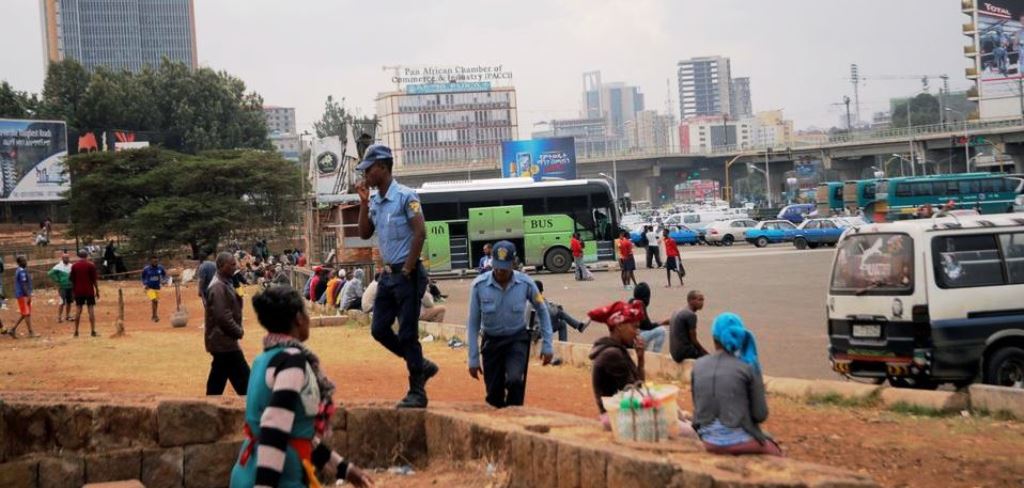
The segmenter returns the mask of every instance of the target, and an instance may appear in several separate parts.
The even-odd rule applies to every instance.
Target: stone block
[[[785,396],[797,399],[802,399],[806,397],[810,389],[811,381],[802,379],[786,378],[773,377],[765,376],[764,379],[766,391],[771,394]]]
[[[648,455],[639,455],[634,452],[622,451],[609,457],[607,469],[607,486],[621,488],[639,488],[655,486],[668,486],[676,475],[679,469],[675,464],[659,460]]]
[[[83,486],[83,488],[145,488],[147,487],[137,480],[125,480],[121,481],[98,483],[91,483]]]
[[[326,444],[332,449],[344,457],[349,457],[348,432],[344,430],[336,430],[331,433],[331,437],[325,440]]]
[[[37,487],[39,459],[25,459],[7,462],[0,465],[0,486],[7,488],[33,488]]]
[[[507,449],[506,465],[510,468],[509,484],[509,488],[528,487],[532,487],[541,486],[534,475],[534,468],[532,451],[533,449],[533,439],[531,435],[519,432],[513,432],[506,437],[508,450]]]
[[[399,442],[399,419],[397,410],[391,409],[364,407],[356,407],[348,410],[347,427],[349,446],[360,446],[349,453],[354,463],[362,466],[373,467],[388,467],[392,464],[393,450]]]
[[[956,412],[966,409],[968,405],[968,398],[965,393],[949,391],[932,391],[897,388],[882,388],[880,395],[883,404],[890,407],[901,403],[907,405],[947,412]]]
[[[85,475],[87,483],[107,482],[139,479],[141,475],[142,459],[141,449],[125,449],[85,455]]]
[[[54,440],[50,423],[49,413],[46,406],[26,404],[12,404],[8,403],[5,408],[5,413],[4,417],[8,441],[7,456],[13,458],[24,454],[48,451],[54,446]]]
[[[244,431],[245,417],[245,410],[244,405],[221,405],[217,407],[220,420],[219,427],[219,440],[233,439],[242,436]]]
[[[216,488],[227,487],[230,482],[230,473],[238,457],[242,441],[222,441],[217,443],[190,445],[184,448],[183,466],[184,474],[184,487],[189,488],[197,487],[210,488]]]
[[[38,484],[39,488],[61,488],[69,486],[82,486],[85,482],[85,460],[80,456],[58,456],[40,459],[39,468],[39,480]]]
[[[582,486],[580,478],[580,452],[578,447],[572,444],[565,442],[561,442],[557,447],[556,460],[556,467],[558,475],[557,484],[557,488],[576,488]]]
[[[179,447],[164,449],[144,449],[142,453],[142,467],[141,480],[147,488],[182,488],[184,483],[184,449]]]
[[[60,406],[54,410],[60,414],[51,416],[57,446],[63,449],[78,450],[85,448],[91,443],[94,427],[94,422],[101,419],[95,419],[96,412],[95,408],[89,405],[72,404],[65,406]]]
[[[591,488],[604,488],[609,486],[607,477],[608,461],[610,454],[608,451],[597,448],[580,446],[578,451],[579,459],[580,486]]]
[[[472,454],[472,435],[469,423],[450,414],[438,413],[432,410],[427,410],[424,421],[427,441],[427,450],[430,459],[435,460],[444,459],[454,461],[468,460]]]
[[[502,457],[507,449],[507,440],[508,432],[476,424],[469,424],[471,442],[470,443],[472,451],[470,456],[474,459],[496,459]]]
[[[807,394],[813,396],[837,394],[845,398],[854,399],[866,399],[877,393],[881,386],[845,381],[817,380],[809,382]]]
[[[157,440],[157,425],[156,412],[151,408],[143,406],[130,406],[102,405],[97,408],[94,416],[90,441],[90,446],[99,450],[104,450],[155,445]]]
[[[405,461],[417,466],[424,466],[428,465],[426,431],[424,422],[426,410],[420,409],[397,410],[398,418],[398,448]]]
[[[1024,420],[1024,389],[1003,387],[988,385],[974,384],[969,387],[970,404],[972,409],[987,411],[992,413],[1001,412],[1012,414],[1015,418]]]
[[[172,447],[193,444],[213,442],[220,437],[220,412],[216,405],[201,401],[166,400],[160,402],[156,409],[159,445],[163,447]]]
[[[532,460],[532,469],[533,479],[536,486],[540,486],[553,487],[558,485],[558,480],[559,474],[557,468],[557,462],[553,462],[557,459],[558,444],[555,441],[543,435],[533,435],[531,440],[532,446],[531,452]]]

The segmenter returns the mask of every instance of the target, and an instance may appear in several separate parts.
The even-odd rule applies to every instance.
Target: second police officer
[[[418,197],[415,191],[396,182],[392,177],[393,157],[389,147],[382,145],[369,146],[356,170],[364,173],[364,179],[356,184],[356,189],[360,198],[359,231],[361,239],[369,239],[376,231],[383,266],[374,303],[371,330],[372,336],[387,349],[405,360],[409,376],[409,392],[398,404],[398,408],[425,408],[428,403],[425,387],[426,382],[438,372],[438,366],[424,357],[418,335],[418,326],[421,300],[427,286],[427,275],[419,259],[426,236],[425,222]],[[399,324],[398,335],[391,328],[397,316]],[[372,186],[379,191],[371,197],[369,191]]]
[[[539,319],[542,339],[541,357],[544,365],[550,364],[553,355],[552,328],[548,309],[540,292],[532,279],[524,273],[512,270],[517,256],[515,246],[506,240],[494,244],[491,263],[493,270],[482,274],[475,279],[471,286],[469,316],[467,327],[469,375],[478,380],[481,372],[481,355],[487,403],[498,408],[523,405],[525,394],[527,365],[531,337],[527,328],[528,318],[526,311],[527,304],[533,307]],[[482,332],[482,347],[478,347],[478,336]]]

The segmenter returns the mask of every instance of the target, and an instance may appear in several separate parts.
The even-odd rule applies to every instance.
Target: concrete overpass
[[[726,162],[736,160],[728,169],[731,183],[749,174],[744,163],[756,163],[763,171],[767,159],[773,196],[784,192],[785,172],[794,170],[796,160],[819,160],[832,179],[843,180],[864,178],[883,168],[887,175],[965,172],[967,156],[955,137],[983,138],[982,148],[992,148],[995,153],[1012,157],[1013,164],[1000,167],[995,163],[976,160],[977,147],[970,148],[972,170],[999,171],[1024,173],[1024,119],[942,124],[880,130],[865,130],[831,135],[821,143],[768,147],[745,147],[725,146],[701,153],[671,153],[660,150],[647,151],[639,149],[619,153],[577,154],[577,175],[582,178],[601,178],[600,174],[612,175],[617,179],[620,197],[629,192],[634,200],[656,200],[662,194],[671,199],[674,186],[696,172],[701,179],[718,180],[724,188]],[[422,168],[401,168],[396,173],[401,183],[415,187],[425,182],[492,178],[500,175],[497,161],[474,163],[454,161]],[[906,158],[912,150],[917,164],[911,165],[893,154],[899,154]]]

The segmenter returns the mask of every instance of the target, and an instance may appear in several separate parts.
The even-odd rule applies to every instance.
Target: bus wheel
[[[993,385],[1020,388],[1024,388],[1024,349],[1013,347],[1004,347],[994,352],[990,357],[986,364],[984,382]]]
[[[762,236],[756,239],[755,244],[756,247],[761,248],[766,247],[768,244],[768,240],[766,237]]]
[[[563,248],[555,248],[548,251],[544,259],[544,264],[545,268],[554,273],[564,273],[569,271],[572,261],[572,257],[569,251]]]
[[[795,247],[800,250],[803,250],[807,248],[807,243],[806,239],[802,238],[797,238],[794,242]]]

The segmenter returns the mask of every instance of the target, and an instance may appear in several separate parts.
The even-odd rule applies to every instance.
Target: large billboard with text
[[[561,137],[559,138],[545,138],[526,140],[502,141],[502,177],[532,177],[536,182],[545,179],[576,179],[576,164],[575,143],[573,137]]]
[[[1024,74],[1024,0],[976,0],[976,32],[975,36],[976,64],[980,81],[981,118],[999,117],[1021,116],[1020,104],[1022,81]]]
[[[11,119],[0,119],[0,201],[54,201],[63,199],[62,195],[70,186],[63,162],[68,150],[66,126],[65,122]]]

